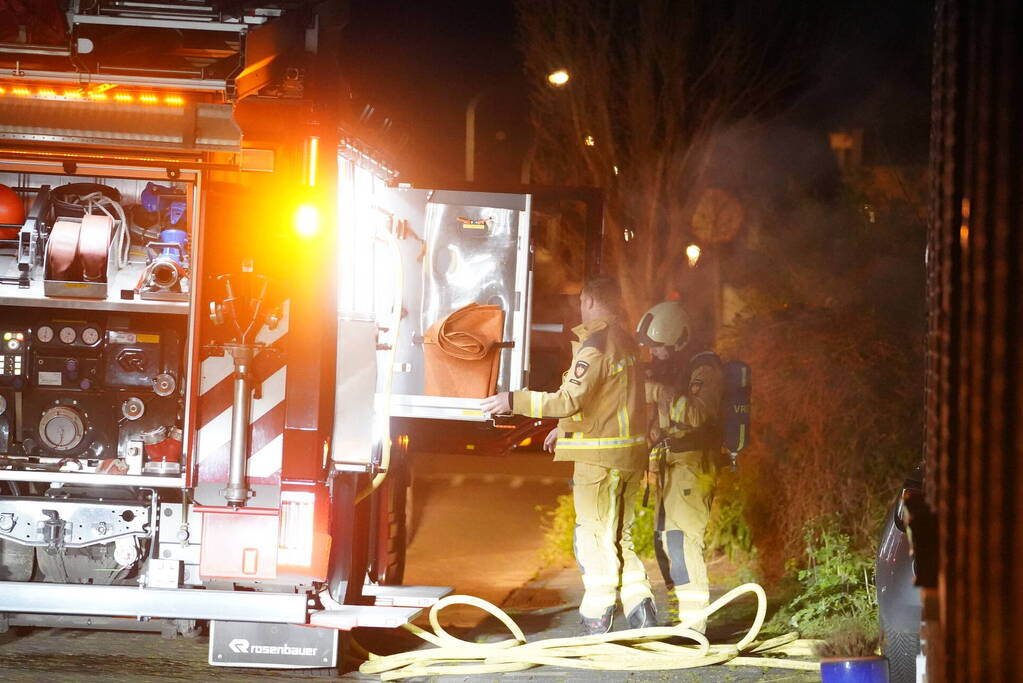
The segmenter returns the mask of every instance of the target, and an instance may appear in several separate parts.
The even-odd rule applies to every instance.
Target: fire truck
[[[545,426],[483,415],[477,398],[431,387],[438,325],[452,312],[478,305],[498,314],[496,338],[485,343],[493,390],[555,384],[568,280],[581,280],[599,260],[599,199],[586,192],[420,188],[407,184],[353,132],[336,56],[345,20],[343,3],[108,0],[35,2],[0,19],[0,428],[0,631],[15,625],[147,630],[190,636],[208,622],[213,665],[322,668],[336,666],[339,631],[401,625],[445,594],[446,588],[401,586],[408,453],[438,449],[442,435],[459,449],[506,449],[524,442]]]

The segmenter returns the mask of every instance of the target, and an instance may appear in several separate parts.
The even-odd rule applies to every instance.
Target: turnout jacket
[[[701,458],[706,451],[713,451],[721,438],[718,432],[723,385],[723,375],[720,360],[711,352],[703,352],[691,358],[688,389],[674,397],[667,396],[670,392],[666,387],[650,382],[647,387],[647,401],[658,404],[661,427],[669,438],[669,462],[685,459]]]
[[[559,418],[555,461],[574,461],[627,471],[645,470],[647,457],[644,388],[637,363],[635,342],[619,326],[607,320],[597,319],[580,325],[573,329],[579,340],[572,343],[573,357],[559,390],[553,393],[525,390],[512,392],[512,409],[514,413],[537,418]]]

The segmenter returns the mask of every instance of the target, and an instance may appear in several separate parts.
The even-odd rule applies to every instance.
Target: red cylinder
[[[15,225],[19,227],[0,227],[0,239],[16,239],[21,226],[25,220],[25,212],[24,205],[20,197],[9,187],[5,185],[0,185],[0,226],[4,225],[11,226]]]

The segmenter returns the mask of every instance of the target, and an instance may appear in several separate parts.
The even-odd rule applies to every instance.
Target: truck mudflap
[[[208,664],[215,666],[276,668],[331,668],[337,665],[338,630],[293,624],[222,621],[211,621]]]

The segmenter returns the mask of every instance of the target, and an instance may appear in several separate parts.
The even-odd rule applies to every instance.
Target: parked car
[[[889,661],[891,683],[916,683],[918,656],[920,652],[920,630],[922,606],[920,590],[915,584],[916,575],[915,556],[907,529],[907,505],[916,497],[922,497],[922,470],[918,467],[904,482],[888,513],[881,536],[876,565],[877,598],[879,607],[880,625],[883,636],[883,652]]]

